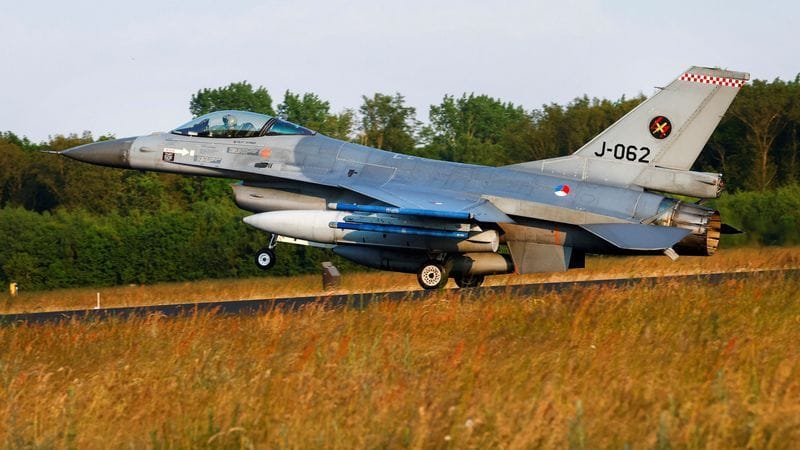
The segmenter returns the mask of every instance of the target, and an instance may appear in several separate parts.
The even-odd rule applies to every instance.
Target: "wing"
[[[511,218],[487,200],[476,196],[472,196],[468,193],[436,189],[417,189],[404,185],[393,183],[388,183],[382,186],[378,186],[354,183],[340,184],[340,187],[391,205],[402,208],[447,212],[468,212],[476,221],[483,222],[510,223],[514,222]]]

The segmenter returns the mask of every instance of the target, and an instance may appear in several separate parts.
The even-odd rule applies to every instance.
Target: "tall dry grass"
[[[207,280],[179,283],[168,283],[146,286],[125,286],[93,288],[62,289],[50,291],[27,291],[23,288],[19,296],[12,300],[4,290],[0,297],[0,313],[46,311],[70,309],[87,309],[96,306],[96,294],[100,293],[102,307],[131,306],[204,301],[324,295],[319,274],[290,277],[271,277],[228,280]],[[619,257],[588,257],[586,269],[572,270],[565,272],[523,275],[508,275],[487,277],[487,285],[507,285],[538,282],[637,277],[778,268],[800,268],[800,247],[750,248],[724,249],[711,257],[683,257],[674,262],[663,256]],[[415,275],[385,272],[343,273],[342,286],[336,293],[420,290]],[[455,283],[451,280],[448,286],[455,288]]]
[[[216,317],[212,314],[176,319],[154,317],[103,322],[0,326],[0,443],[7,448],[667,448],[796,448],[800,443],[800,279],[771,278],[729,282],[717,286],[672,283],[623,289],[591,288],[532,298],[517,298],[500,295],[459,301],[446,291],[427,301],[373,304],[365,310],[310,308],[297,313],[273,312],[253,317]]]

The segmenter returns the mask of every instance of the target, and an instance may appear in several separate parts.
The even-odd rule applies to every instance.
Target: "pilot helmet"
[[[232,128],[236,126],[237,122],[236,118],[234,115],[230,114],[225,114],[222,119],[225,126],[229,128]]]

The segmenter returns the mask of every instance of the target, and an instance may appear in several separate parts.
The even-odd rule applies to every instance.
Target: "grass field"
[[[154,317],[103,322],[0,326],[0,444],[7,448],[643,448],[798,448],[800,441],[800,279],[773,276],[745,281],[731,281],[716,285],[667,283],[623,289],[593,288],[529,298],[492,295],[459,301],[447,290],[423,302],[378,303],[363,310],[312,307],[296,313],[271,312],[259,316],[219,317],[210,314],[174,319]]]
[[[94,307],[99,292],[102,307],[145,305],[169,303],[262,298],[324,294],[320,274],[291,277],[272,277],[226,280],[213,280],[140,286],[67,289],[27,292],[23,286],[19,296],[12,300],[4,290],[0,296],[0,313],[46,311],[69,309],[86,309]],[[686,274],[776,268],[800,268],[800,247],[752,248],[724,249],[711,257],[683,257],[674,262],[663,256],[621,257],[588,257],[587,268],[558,273],[523,275],[488,276],[486,285],[504,285],[536,282],[635,277],[677,274]],[[342,287],[336,293],[419,290],[415,275],[384,272],[344,273]],[[448,286],[455,287],[455,283],[451,280]]]

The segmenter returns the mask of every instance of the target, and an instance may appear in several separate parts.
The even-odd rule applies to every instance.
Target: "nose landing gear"
[[[276,262],[276,258],[274,250],[277,244],[277,235],[272,234],[270,238],[268,246],[258,251],[255,256],[255,262],[257,267],[262,270],[268,270],[272,268]]]

